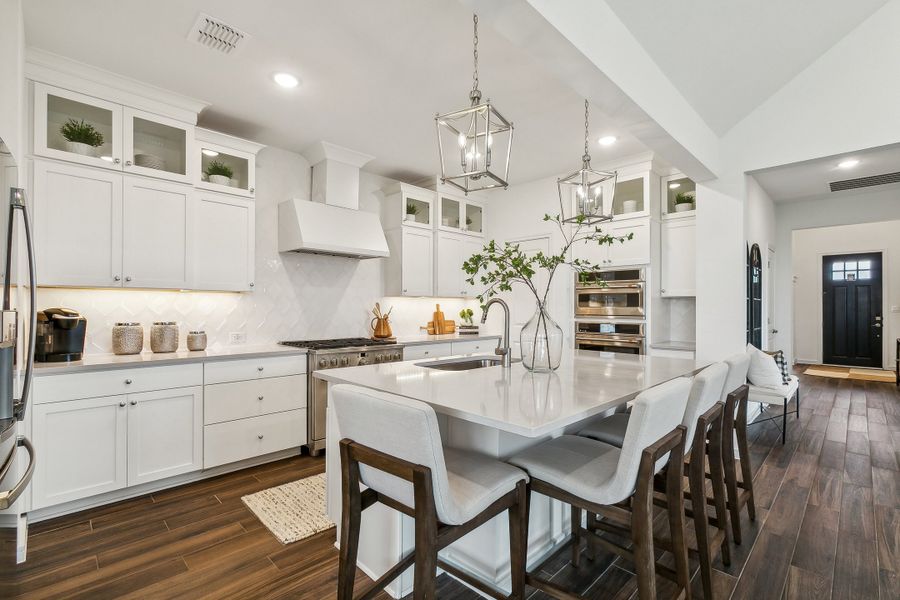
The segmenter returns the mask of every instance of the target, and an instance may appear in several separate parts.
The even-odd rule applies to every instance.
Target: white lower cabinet
[[[497,346],[498,338],[489,338],[476,340],[456,341],[452,342],[451,347],[451,352],[453,355],[464,354],[479,354],[492,353]]]
[[[306,441],[307,418],[305,409],[301,409],[220,423],[206,426],[204,434],[204,468],[210,468],[287,449],[301,445]]]
[[[40,450],[32,485],[33,508],[40,508],[116,490],[127,485],[127,397],[119,395],[34,405],[32,414],[34,443]]]
[[[199,386],[187,388],[153,391],[128,395],[128,446],[127,450],[128,464],[127,485],[132,486],[202,469],[203,399],[203,389]]]
[[[426,358],[434,358],[444,356],[448,356],[452,354],[452,345],[449,341],[444,343],[422,344],[413,345],[404,347],[403,354],[404,360],[414,360]]]

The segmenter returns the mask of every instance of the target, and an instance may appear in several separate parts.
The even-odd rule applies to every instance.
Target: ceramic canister
[[[150,341],[151,350],[156,353],[165,353],[177,351],[179,338],[179,330],[176,322],[154,322],[151,328]]]
[[[187,338],[187,346],[189,351],[201,351],[206,349],[207,345],[207,336],[205,331],[200,330],[196,331],[189,331]]]
[[[142,324],[135,322],[116,322],[112,330],[112,345],[114,354],[119,355],[128,355],[137,354],[141,352],[143,348],[144,338],[144,330]]]

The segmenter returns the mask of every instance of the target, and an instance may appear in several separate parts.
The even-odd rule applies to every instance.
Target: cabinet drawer
[[[694,360],[695,356],[695,353],[689,350],[677,350],[654,348],[650,348],[649,355],[652,357],[673,358],[680,359]]]
[[[230,360],[205,363],[204,368],[205,384],[211,384],[251,380],[263,378],[306,374],[306,355],[290,355],[292,356]]]
[[[34,381],[34,402],[38,404],[85,398],[203,385],[203,366],[198,363],[160,367],[144,367],[82,373],[70,373],[37,377]]]
[[[492,353],[497,346],[497,338],[490,339],[481,339],[477,340],[452,342],[452,354],[456,355],[461,354],[477,354]]]
[[[425,344],[406,346],[403,351],[404,360],[413,360],[425,358],[431,358],[443,356],[447,356],[452,354],[452,344],[448,342],[445,343]]]
[[[204,468],[209,468],[303,445],[307,440],[306,430],[307,426],[306,409],[291,411],[208,425],[204,429]]]
[[[307,380],[305,375],[289,375],[291,376],[269,378],[256,380],[206,385],[204,391],[204,421],[206,425],[286,411],[306,408],[307,388]]]

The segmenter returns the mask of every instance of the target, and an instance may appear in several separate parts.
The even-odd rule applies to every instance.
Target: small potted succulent
[[[406,206],[406,214],[404,220],[407,221],[413,221],[417,222],[417,216],[419,212],[418,208],[415,204],[410,202]]]
[[[104,141],[103,135],[92,125],[83,120],[78,120],[71,118],[60,128],[60,132],[66,141],[65,146],[67,151],[78,154],[88,156],[96,156],[95,149],[103,145]]]
[[[675,212],[682,212],[694,210],[695,206],[695,199],[694,192],[679,192],[675,198]]]
[[[207,166],[205,172],[209,182],[219,185],[230,186],[233,173],[232,168],[225,164],[216,160],[212,160]]]

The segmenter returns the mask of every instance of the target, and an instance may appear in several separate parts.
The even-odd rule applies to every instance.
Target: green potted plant
[[[461,330],[465,328],[472,329],[477,329],[473,322],[473,317],[474,313],[471,308],[463,308],[459,313],[460,318],[463,324],[460,327]]]
[[[406,205],[406,215],[404,219],[406,221],[418,221],[416,217],[419,213],[419,209],[413,202],[408,202]]]
[[[64,137],[66,150],[73,153],[89,156],[96,156],[95,149],[103,145],[104,141],[103,135],[92,125],[83,120],[77,120],[71,117],[60,129],[60,133]]]
[[[695,199],[694,192],[679,192],[675,198],[675,212],[682,212],[694,210],[695,206]]]
[[[205,172],[210,183],[221,185],[230,186],[233,173],[232,168],[225,164],[217,160],[213,160],[206,167]]]

